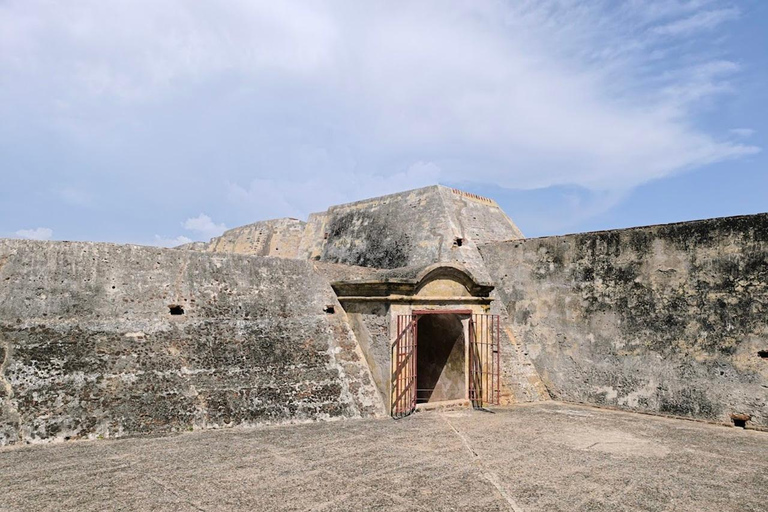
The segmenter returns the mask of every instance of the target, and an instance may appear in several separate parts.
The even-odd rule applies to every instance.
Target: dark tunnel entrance
[[[417,375],[417,403],[425,403],[461,399],[466,398],[465,351],[464,329],[460,316],[456,314],[428,314],[420,317],[418,321]]]

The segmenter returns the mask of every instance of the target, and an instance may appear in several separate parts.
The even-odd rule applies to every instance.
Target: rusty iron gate
[[[469,398],[474,408],[480,408],[486,405],[499,405],[500,401],[500,328],[499,315],[481,314],[472,316],[469,325]]]
[[[417,377],[416,370],[417,342],[417,331],[418,317],[413,315],[397,315],[397,336],[391,346],[392,373],[391,378],[391,393],[390,400],[392,417],[399,418],[409,415],[416,409],[416,397]]]
[[[498,315],[480,314],[470,314],[468,347],[469,359],[469,385],[468,394],[473,406],[477,408],[500,403],[500,324]],[[390,396],[390,415],[395,418],[401,418],[410,414],[415,410],[417,402],[417,348],[418,320],[421,314],[447,314],[452,313],[469,314],[469,311],[431,311],[417,312],[412,315],[397,315],[397,335],[391,346],[391,356],[392,366]]]

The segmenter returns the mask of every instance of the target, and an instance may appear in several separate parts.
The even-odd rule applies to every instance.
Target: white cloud
[[[396,173],[386,176],[370,175],[352,171],[334,173],[333,178],[329,179],[327,174],[322,172],[312,174],[299,183],[286,178],[255,179],[245,186],[235,183],[228,183],[228,201],[239,206],[255,220],[280,217],[306,218],[307,213],[324,211],[331,205],[383,195],[436,184],[441,180],[441,169],[432,162],[419,161]]]
[[[168,247],[173,247],[199,240],[207,241],[211,238],[221,235],[227,229],[224,224],[217,224],[207,215],[202,213],[196,217],[192,217],[181,223],[181,226],[186,230],[194,233],[194,239],[183,235],[175,237],[167,237],[159,235],[155,235],[152,245]]]
[[[174,238],[167,237],[163,237],[159,235],[155,235],[152,245],[163,247],[175,247],[189,243],[193,242],[193,240],[187,237],[183,236],[178,236]]]
[[[19,230],[15,232],[16,235],[22,238],[34,240],[49,240],[53,235],[53,230],[49,228],[41,227],[33,229],[25,229]]]
[[[724,0],[593,1],[549,0],[504,2],[430,1],[394,4],[380,0],[361,2],[278,2],[263,0],[237,0],[219,5],[189,0],[52,3],[39,0],[8,0],[0,9],[0,100],[0,113],[11,119],[38,119],[81,154],[102,157],[100,169],[129,159],[121,172],[126,182],[150,183],[159,175],[173,173],[205,190],[226,189],[210,201],[227,199],[254,219],[287,215],[300,217],[331,204],[442,181],[490,183],[513,189],[570,184],[603,191],[625,191],[650,180],[759,151],[757,147],[729,138],[719,139],[697,124],[697,110],[738,89],[739,64],[713,49],[712,29],[723,30],[740,12]],[[214,237],[226,228],[203,215],[182,224],[196,236]],[[181,195],[170,179],[158,196]],[[77,193],[64,196],[77,203]]]
[[[209,238],[215,237],[220,235],[228,228],[223,224],[215,224],[208,215],[202,213],[197,217],[189,218],[182,224],[184,228],[188,230]]]

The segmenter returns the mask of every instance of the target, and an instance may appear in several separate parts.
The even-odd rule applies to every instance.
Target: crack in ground
[[[374,487],[368,484],[360,478],[350,480],[371,494],[380,494],[388,497],[397,503],[405,506],[419,510],[428,511],[429,509],[423,507],[398,495]],[[287,462],[294,465],[300,465],[305,462],[298,458],[293,455],[301,450],[293,450],[280,452],[268,447],[266,451],[275,459],[282,462]],[[345,493],[329,501],[322,503],[315,504],[310,510],[314,512],[325,510],[348,498],[351,493]],[[338,477],[337,474],[325,468],[317,468],[318,473],[325,474],[332,478]]]
[[[167,492],[169,492],[181,500],[185,502],[196,510],[200,512],[208,512],[208,509],[204,508],[197,504],[190,500],[191,499],[167,485],[161,480],[149,474],[144,474],[145,477],[161,487]]]
[[[478,468],[482,477],[495,487],[498,492],[506,501],[509,507],[512,512],[523,512],[523,509],[517,504],[513,498],[504,488],[500,481],[498,476],[495,472],[487,470],[484,466],[482,460],[472,447],[468,440],[450,421],[445,415],[441,415],[444,421],[448,424],[451,429],[460,439],[467,450],[472,456],[473,462]]]

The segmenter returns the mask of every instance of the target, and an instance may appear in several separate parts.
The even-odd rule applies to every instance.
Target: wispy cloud
[[[153,245],[172,247],[192,242],[196,240],[208,241],[211,238],[221,235],[227,228],[223,223],[216,224],[208,215],[201,213],[196,217],[192,217],[181,223],[181,226],[186,230],[194,234],[194,238],[182,235],[174,237],[169,237],[158,235],[154,235]]]
[[[245,186],[229,182],[227,200],[245,210],[255,219],[262,219],[272,217],[305,217],[307,212],[324,211],[328,206],[345,202],[354,199],[363,199],[436,184],[440,181],[441,169],[432,162],[420,161],[387,176],[368,174],[351,170],[343,171],[316,172],[306,177],[299,183],[289,178],[276,177],[265,179],[254,179]]]
[[[34,240],[50,240],[53,235],[53,230],[49,228],[41,227],[31,229],[22,229],[15,232],[17,236],[22,238]]]
[[[236,1],[215,6],[201,1],[48,3],[40,0],[8,0],[0,8],[0,133],[50,133],[63,146],[62,163],[75,178],[98,172],[109,174],[133,200],[150,197],[159,205],[169,197],[177,208],[211,210],[229,201],[228,217],[302,215],[330,204],[434,182],[493,183],[510,189],[573,185],[595,190],[625,191],[650,180],[759,151],[757,147],[731,137],[719,138],[696,123],[698,110],[737,90],[740,64],[717,50],[713,30],[723,30],[741,13],[724,0],[576,1],[549,0],[510,2],[431,1],[397,4],[375,0],[364,2],[312,2]],[[202,215],[183,224],[193,235],[206,238],[224,228]],[[73,190],[62,194],[69,203],[82,203],[83,197]]]
[[[190,218],[183,223],[183,227],[187,230],[192,231],[202,236],[210,238],[221,235],[227,228],[223,223],[219,224],[214,223],[208,215],[202,213],[196,217]]]
[[[170,237],[163,237],[159,235],[155,235],[153,241],[152,245],[163,247],[175,247],[189,243],[193,242],[192,239],[184,236]]]
[[[652,30],[658,34],[673,36],[689,35],[703,31],[709,31],[721,25],[726,22],[734,20],[738,18],[740,14],[739,10],[735,8],[725,8],[721,9],[705,10],[684,18],[662,25],[656,27]]]

